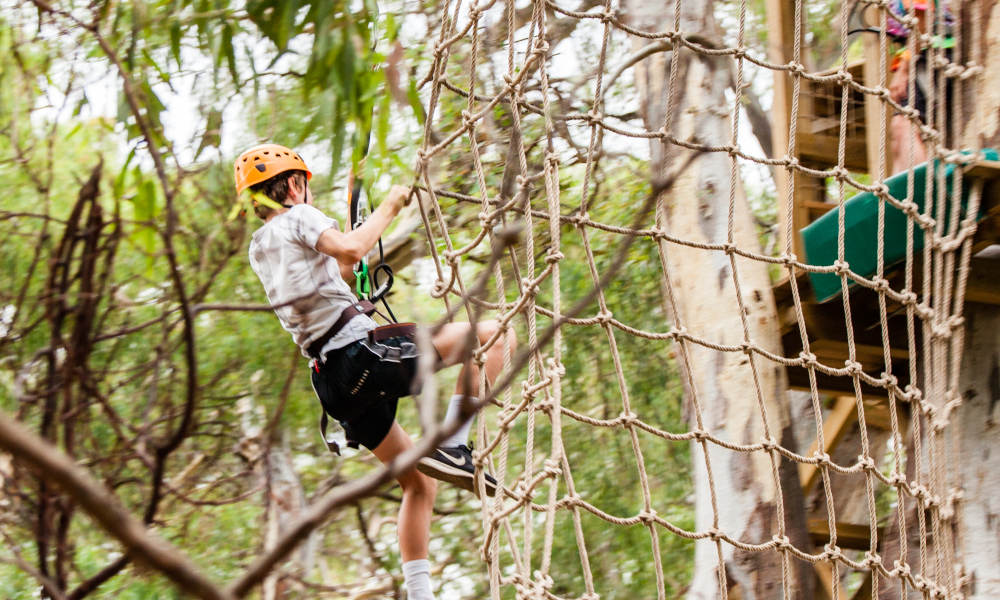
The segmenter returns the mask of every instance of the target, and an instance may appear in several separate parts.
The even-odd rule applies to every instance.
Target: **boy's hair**
[[[284,205],[289,192],[289,181],[294,177],[298,187],[304,190],[307,183],[306,172],[301,170],[288,170],[257,184],[250,186],[250,190],[254,193],[262,193],[277,204]],[[254,203],[254,212],[260,219],[265,220],[275,212],[274,208],[258,203]]]

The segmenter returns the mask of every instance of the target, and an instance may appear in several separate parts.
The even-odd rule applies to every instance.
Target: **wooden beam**
[[[848,600],[843,585],[839,585],[836,597],[834,597],[833,586],[833,569],[831,564],[827,561],[813,563],[815,573],[820,584],[819,589],[826,600]]]
[[[862,584],[854,594],[851,600],[866,600],[872,598],[872,583],[873,585],[872,571],[868,570]]]
[[[839,140],[838,131],[831,134],[816,134],[799,132],[797,138],[798,150],[804,164],[815,168],[829,169],[837,165],[837,156]],[[867,153],[865,140],[852,137],[846,140],[845,149],[845,167],[852,171],[867,171]],[[847,195],[852,195],[852,191],[848,190]]]
[[[970,271],[965,294],[965,301],[996,305],[1000,305],[1000,258],[972,258],[970,265]]]
[[[830,454],[838,445],[846,433],[849,426],[855,422],[857,417],[855,397],[849,396],[838,396],[835,401],[832,409],[825,418],[823,426],[824,452]],[[820,472],[818,465],[803,463],[799,463],[799,470],[800,482],[804,494],[808,494],[819,478]],[[811,446],[806,456],[812,457],[818,450],[818,437]]]
[[[819,393],[825,395],[842,395],[855,393],[852,379],[848,377],[838,377],[830,376],[817,372],[816,374],[817,386]],[[810,391],[810,383],[806,369],[794,367],[787,370],[790,389]],[[888,392],[882,388],[870,386],[862,382],[861,389],[864,398],[888,398]],[[901,385],[905,385],[900,377]]]
[[[871,549],[870,529],[867,525],[836,523],[837,543],[838,547],[846,549],[867,551]],[[808,529],[812,542],[818,546],[822,546],[830,542],[830,533],[827,520],[820,518],[808,519]]]

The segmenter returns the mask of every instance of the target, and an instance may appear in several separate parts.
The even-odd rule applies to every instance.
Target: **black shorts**
[[[326,412],[341,424],[350,445],[360,444],[372,450],[382,442],[394,423],[398,399],[403,396],[419,393],[420,383],[417,376],[418,350],[415,340],[401,335],[376,342],[366,338],[329,352],[324,361],[311,370],[312,385]]]

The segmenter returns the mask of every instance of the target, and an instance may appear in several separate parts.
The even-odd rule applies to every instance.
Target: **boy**
[[[906,41],[912,32],[896,18],[890,16],[887,21],[887,34],[904,45],[896,52],[889,69],[893,74],[889,84],[889,93],[892,99],[902,105],[914,108],[923,124],[936,127],[937,123],[928,123],[928,105],[936,100],[928,97],[931,79],[937,76],[931,66],[931,48],[924,48],[912,59]],[[916,19],[916,33],[921,34],[936,33],[931,38],[930,46],[936,48],[950,62],[955,41],[950,32],[954,18],[947,7],[942,6],[938,15],[934,0],[890,0],[890,15],[905,16],[912,12]],[[907,170],[911,163],[915,165],[927,161],[929,154],[925,143],[918,132],[911,132],[911,121],[898,111],[892,117],[890,123],[890,173],[896,174]],[[947,76],[943,81],[944,91],[943,124],[940,143],[944,144],[949,139],[953,106],[953,78]],[[913,98],[909,93],[911,59],[915,77]],[[936,31],[932,31],[932,23],[939,21]]]
[[[345,280],[352,278],[352,267],[368,253],[411,196],[408,188],[394,185],[385,199],[363,224],[353,231],[339,231],[336,222],[312,206],[312,196],[308,183],[311,173],[297,153],[281,145],[267,144],[248,149],[234,162],[237,194],[248,187],[281,205],[278,209],[255,202],[254,211],[265,223],[253,234],[249,252],[251,266],[260,279],[279,320],[311,362],[313,386],[326,412],[340,421],[349,443],[366,446],[385,464],[414,445],[410,437],[394,419],[398,398],[417,392],[421,383],[417,379],[418,349],[409,331],[400,335],[399,326],[380,328],[369,316],[372,305],[357,300]],[[470,418],[430,456],[422,458],[417,467],[397,477],[403,492],[397,527],[405,581],[410,600],[432,599],[427,558],[431,516],[437,485],[428,475],[475,492],[473,463],[467,441]],[[432,339],[440,368],[460,363],[471,325],[467,323],[448,323]],[[463,363],[455,395],[451,399],[444,422],[458,421],[463,397],[478,397],[478,367],[470,361]],[[496,342],[485,355],[486,380],[492,382],[502,368],[503,346]],[[497,321],[479,323],[475,333],[482,344],[497,333]],[[486,494],[494,495],[497,483],[490,475],[484,475]]]

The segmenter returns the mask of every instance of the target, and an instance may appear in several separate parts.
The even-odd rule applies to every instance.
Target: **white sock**
[[[468,445],[468,437],[472,422],[471,416],[458,429],[455,433],[441,442],[439,447],[455,447],[461,445]],[[459,394],[451,396],[444,422],[446,424],[456,421],[460,418],[460,405],[465,397]],[[477,402],[478,399],[474,397],[468,397],[469,402]]]
[[[432,591],[430,577],[430,562],[426,559],[419,559],[402,563],[402,567],[407,595],[408,600],[436,600]]]

